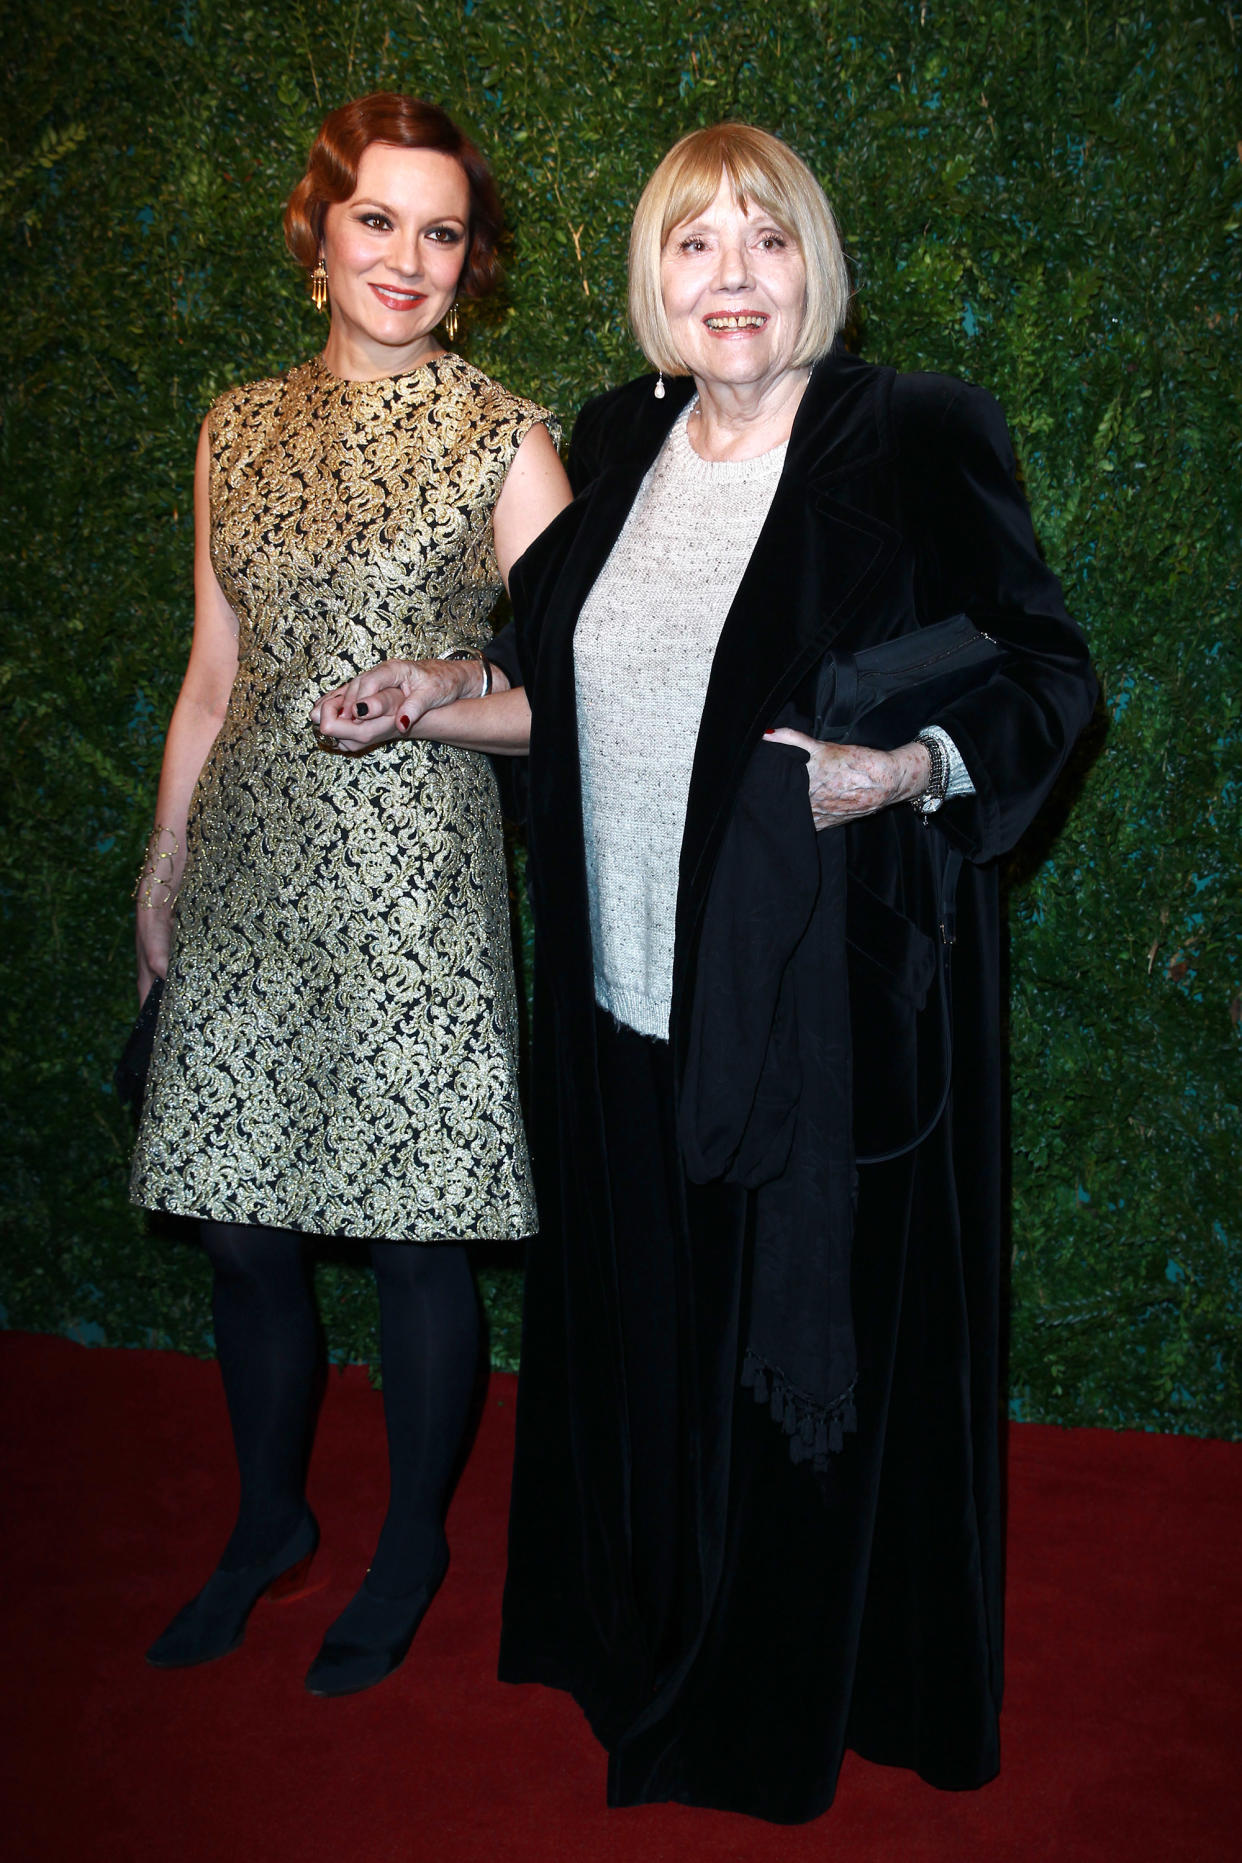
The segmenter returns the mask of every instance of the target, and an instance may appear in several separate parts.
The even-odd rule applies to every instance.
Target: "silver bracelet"
[[[444,657],[449,661],[471,660],[479,663],[483,679],[482,689],[478,697],[485,698],[491,694],[493,679],[493,671],[492,666],[480,649],[463,647],[447,653]]]
[[[937,811],[945,800],[949,779],[949,760],[939,736],[929,732],[919,734],[915,741],[924,744],[929,754],[929,774],[927,782],[919,793],[910,799],[913,807],[925,816]]]

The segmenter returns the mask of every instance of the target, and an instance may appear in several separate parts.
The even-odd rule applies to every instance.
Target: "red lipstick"
[[[426,294],[400,287],[383,285],[372,282],[368,286],[383,305],[390,310],[403,311],[413,310],[425,301]]]

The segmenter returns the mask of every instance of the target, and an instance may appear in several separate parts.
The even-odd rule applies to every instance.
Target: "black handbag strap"
[[[946,1062],[944,1084],[935,1109],[913,1138],[890,1151],[879,1153],[859,1154],[856,1161],[860,1166],[889,1162],[905,1155],[922,1145],[938,1125],[947,1107],[952,1085],[953,1061],[950,981],[950,950],[956,939],[956,893],[963,861],[962,853],[956,847],[948,847],[942,871],[938,913],[939,938],[936,943],[936,991],[945,1034]]]

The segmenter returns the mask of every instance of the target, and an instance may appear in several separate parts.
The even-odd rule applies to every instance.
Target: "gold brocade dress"
[[[187,860],[130,1193],[137,1204],[215,1220],[274,1225],[316,1234],[418,1241],[522,1237],[537,1220],[517,1089],[517,1023],[505,862],[494,772],[485,754],[411,740],[352,756],[318,741],[308,717],[317,695],[383,658],[428,658],[486,642],[500,580],[492,539],[492,512],[521,439],[548,416],[451,353],[376,383],[338,379],[319,360],[223,394],[210,413],[212,564],[239,622],[239,668],[224,724],[203,768],[190,810]]]

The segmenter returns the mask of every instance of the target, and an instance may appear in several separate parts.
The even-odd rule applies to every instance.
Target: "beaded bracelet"
[[[179,841],[170,829],[157,823],[154,827],[148,840],[144,861],[135,882],[133,894],[139,909],[156,909],[170,907],[176,896],[175,863],[180,851]],[[161,848],[160,840],[167,835],[173,844],[170,849]],[[165,897],[158,900],[152,896],[155,886],[163,889]],[[160,871],[162,863],[167,863],[166,872]]]
[[[927,782],[918,794],[910,799],[913,807],[924,816],[939,809],[946,796],[950,773],[948,756],[939,737],[930,733],[920,733],[916,740],[925,746],[929,755],[929,774]]]

